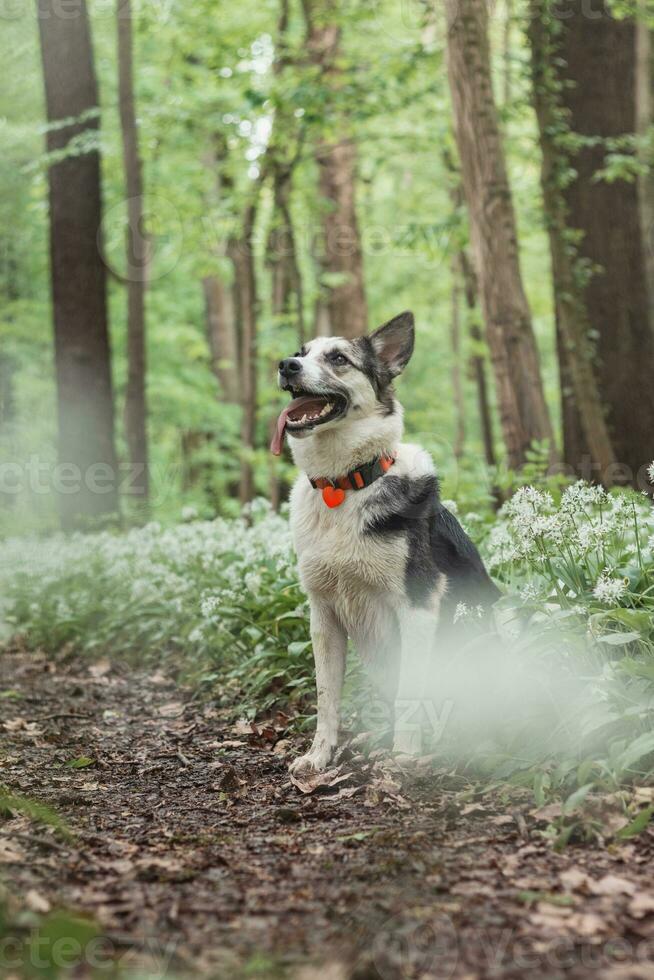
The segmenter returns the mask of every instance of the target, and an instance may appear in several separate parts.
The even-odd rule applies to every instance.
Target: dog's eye
[[[342,354],[338,352],[331,352],[328,356],[331,363],[338,366],[342,366],[349,363],[347,358]]]

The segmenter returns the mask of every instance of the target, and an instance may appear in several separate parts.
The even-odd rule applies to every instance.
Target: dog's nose
[[[279,362],[279,372],[282,377],[289,379],[298,374],[302,369],[302,364],[298,358],[291,357],[284,359]]]

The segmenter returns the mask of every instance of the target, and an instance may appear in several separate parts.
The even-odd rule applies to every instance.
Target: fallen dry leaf
[[[25,903],[30,910],[36,913],[45,914],[49,912],[51,908],[51,905],[47,898],[34,889],[29,889],[25,895]]]
[[[624,894],[631,895],[635,892],[636,888],[634,883],[624,878],[609,874],[597,881],[592,879],[589,880],[589,887],[592,893],[598,895],[608,895],[610,896]]]
[[[304,794],[310,794],[319,790],[327,790],[334,787],[346,781],[352,777],[352,773],[346,773],[342,774],[340,768],[334,768],[323,772],[305,773],[295,774],[290,772],[290,777],[292,784]]]
[[[97,679],[105,677],[110,672],[112,665],[110,661],[106,658],[101,658],[101,659],[90,665],[88,669],[90,676]]]
[[[234,768],[228,764],[224,764],[222,772],[217,782],[212,785],[214,789],[228,793],[237,790],[240,786],[240,781]]]
[[[635,918],[642,918],[651,913],[654,913],[654,894],[640,891],[634,894],[629,904],[628,908],[629,914]]]
[[[337,962],[321,965],[320,967],[306,966],[302,967],[292,975],[294,980],[346,980],[351,975],[351,971],[346,969],[344,965]]]
[[[574,912],[567,921],[567,925],[570,930],[580,936],[591,937],[607,932],[609,928],[606,919],[594,913],[588,913]]]
[[[513,825],[515,821],[513,816],[509,814],[504,814],[490,817],[489,821],[492,825],[497,826],[506,826]]]
[[[589,892],[589,884],[590,880],[588,875],[579,868],[573,867],[559,873],[559,878],[563,886],[566,891],[580,891]]]
[[[175,718],[180,717],[184,713],[185,707],[181,702],[170,702],[159,707],[158,712],[159,716],[166,718]]]
[[[465,805],[462,809],[460,814],[462,817],[474,815],[483,816],[487,814],[486,808],[477,803],[473,802]]]
[[[530,811],[530,816],[540,822],[549,822],[561,816],[563,811],[561,803],[554,802]]]
[[[24,861],[26,856],[24,850],[10,841],[0,839],[0,863],[20,863]]]
[[[240,718],[231,728],[231,731],[236,735],[251,735],[256,730],[253,726],[251,722],[244,718]]]
[[[21,717],[16,717],[18,718],[5,720],[2,724],[2,726],[6,731],[10,732],[14,732],[19,731],[23,729],[28,725],[25,719]]]
[[[360,785],[358,786],[341,788],[338,793],[334,795],[330,795],[325,802],[332,803],[345,799],[349,799],[362,792],[366,789],[364,785]]]

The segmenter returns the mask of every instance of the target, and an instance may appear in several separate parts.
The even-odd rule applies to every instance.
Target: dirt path
[[[17,812],[0,819],[0,877],[11,892],[11,917],[24,941],[25,923],[51,921],[59,908],[90,916],[104,940],[79,954],[77,975],[107,975],[108,964],[140,969],[148,977],[181,977],[196,973],[232,980],[242,976],[338,980],[392,980],[408,978],[561,976],[654,977],[654,836],[650,831],[629,842],[601,847],[574,846],[555,854],[542,836],[545,825],[528,797],[473,797],[462,778],[421,768],[403,771],[389,759],[343,758],[343,782],[306,796],[289,782],[284,754],[298,750],[273,726],[256,732],[224,722],[214,708],[195,702],[163,675],[135,673],[104,663],[53,661],[32,654],[0,654],[0,781],[13,791],[51,805],[65,819],[75,837],[68,841]]]

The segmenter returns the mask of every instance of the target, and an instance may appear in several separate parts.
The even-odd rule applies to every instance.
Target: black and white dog
[[[317,730],[309,753],[293,761],[292,770],[326,768],[337,744],[341,697],[348,637],[396,700],[394,751],[415,754],[421,751],[420,727],[397,724],[407,705],[421,699],[439,622],[451,625],[458,603],[489,606],[499,595],[477,551],[452,514],[440,503],[438,480],[430,457],[420,447],[402,442],[403,414],[391,384],[408,363],[414,349],[414,318],[406,311],[364,338],[316,338],[279,364],[279,385],[294,396],[279,418],[270,449],[279,455],[285,433],[289,436],[293,459],[302,472],[291,493],[291,523],[302,583],[309,595],[318,702]]]

